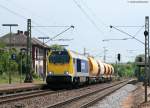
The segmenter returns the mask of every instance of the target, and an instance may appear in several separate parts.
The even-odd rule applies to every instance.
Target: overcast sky
[[[73,25],[76,27],[73,29],[71,29],[66,32],[58,37],[57,39],[65,38],[63,39],[73,39],[75,40],[64,42],[49,42],[48,45],[55,44],[62,44],[69,45],[67,48],[78,52],[83,54],[83,49],[86,48],[87,52],[94,56],[98,58],[103,59],[104,51],[104,46],[107,49],[106,54],[106,62],[115,62],[116,59],[115,56],[117,53],[121,53],[121,62],[133,61],[135,56],[144,52],[144,45],[136,40],[132,39],[124,41],[112,41],[104,42],[101,40],[108,39],[114,39],[129,38],[129,36],[122,33],[114,29],[110,29],[109,25],[118,26],[140,26],[138,27],[116,27],[134,36],[140,40],[144,42],[144,37],[143,33],[144,31],[144,27],[145,21],[145,16],[150,16],[150,2],[144,3],[130,3],[126,0],[0,0],[0,25],[7,23],[15,23],[19,24],[19,27],[15,27],[11,30],[16,33],[17,29],[25,31],[27,27],[26,28],[27,18],[31,18],[32,22],[32,26],[68,26]],[[56,35],[66,29],[68,27],[49,27],[47,28],[32,28],[32,37],[38,37],[47,36],[52,37]],[[9,28],[0,26],[0,36],[1,36],[9,32]]]

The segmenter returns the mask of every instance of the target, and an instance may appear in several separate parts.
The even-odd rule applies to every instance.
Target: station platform
[[[38,89],[42,89],[45,84],[46,86],[46,83],[42,82],[44,83],[23,83],[9,84],[0,84],[0,95],[5,94],[13,93],[14,91],[14,93],[17,92],[26,91]]]

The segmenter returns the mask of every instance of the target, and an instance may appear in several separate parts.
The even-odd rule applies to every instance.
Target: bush
[[[34,79],[38,79],[39,78],[38,74],[35,73],[33,69],[31,73],[32,75],[32,76]]]
[[[128,63],[126,64],[118,64],[118,75],[121,77],[130,77],[134,76],[134,70],[135,66],[134,63]],[[114,64],[115,69],[115,73],[117,70],[117,68]]]

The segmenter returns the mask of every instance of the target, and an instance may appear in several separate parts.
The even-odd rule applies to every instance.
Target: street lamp
[[[11,31],[11,27],[14,27],[19,25],[17,24],[2,24],[2,26],[5,26],[10,27],[10,32],[9,45],[9,54],[11,54],[11,38],[12,34]],[[9,84],[11,84],[11,73],[9,69]],[[9,61],[9,68],[10,66],[10,59]]]
[[[18,24],[2,24],[2,26],[5,26],[10,27],[10,35],[9,42],[10,44],[9,47],[11,51],[11,35],[12,37],[11,31],[11,27],[18,26]]]

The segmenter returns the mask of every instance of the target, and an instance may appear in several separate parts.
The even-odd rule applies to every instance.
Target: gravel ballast
[[[88,108],[121,108],[121,103],[125,98],[126,97],[127,97],[130,92],[134,91],[137,87],[136,86],[131,84],[127,84],[127,85],[118,90],[110,95],[106,97],[102,100],[98,102],[94,105]]]
[[[61,102],[62,101],[76,96],[80,96],[81,94],[85,94],[93,91],[94,90],[101,89],[106,87],[112,85],[112,83],[106,83],[104,84],[100,84],[92,85],[87,87],[79,88],[80,89],[67,90],[59,92],[57,92],[53,94],[48,95],[44,95],[32,98],[27,99],[23,99],[16,101],[5,103],[1,104],[0,107],[1,108],[17,108],[15,107],[22,108],[43,108],[43,107],[51,105],[57,102]],[[113,84],[115,84],[114,82]]]

